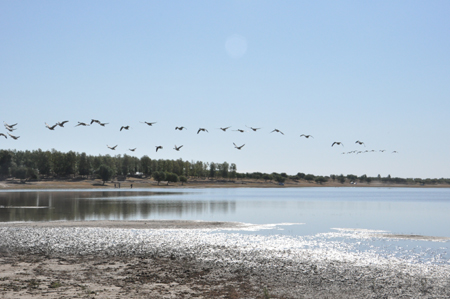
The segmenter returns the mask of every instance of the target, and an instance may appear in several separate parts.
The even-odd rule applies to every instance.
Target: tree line
[[[450,184],[450,179],[412,178],[403,178],[379,175],[375,177],[364,175],[359,176],[351,174],[345,175],[339,175],[319,176],[300,172],[294,175],[289,175],[285,173],[264,173],[260,172],[244,173],[237,172],[237,167],[235,163],[222,162],[222,163],[195,161],[152,159],[145,155],[140,158],[127,155],[99,155],[95,156],[71,151],[65,153],[56,150],[46,151],[39,149],[34,151],[0,150],[0,179],[5,179],[10,177],[35,180],[51,178],[101,178],[104,182],[119,176],[125,177],[133,176],[153,177],[158,183],[162,181],[173,182],[186,182],[188,178],[233,179],[251,179],[265,181],[272,181],[282,184],[289,180],[295,182],[304,181],[322,184],[330,181],[342,183],[363,183],[380,182],[384,183],[433,185],[434,184]]]

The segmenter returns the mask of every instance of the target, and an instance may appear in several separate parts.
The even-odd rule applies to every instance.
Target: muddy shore
[[[450,283],[449,266],[411,265],[400,261],[374,259],[370,256],[339,252],[303,249],[288,239],[225,233],[221,233],[222,229],[230,230],[242,228],[243,224],[188,221],[133,221],[129,222],[93,221],[95,222],[2,223],[0,229],[0,298],[233,298],[450,298]]]

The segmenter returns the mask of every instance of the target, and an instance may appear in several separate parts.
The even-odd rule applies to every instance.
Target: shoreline
[[[371,253],[355,253],[337,250],[331,247],[327,250],[303,248],[297,239],[268,236],[222,233],[221,230],[240,225],[233,223],[196,222],[188,221],[154,221],[149,228],[138,229],[143,223],[132,222],[119,227],[106,223],[94,227],[83,224],[62,226],[60,221],[37,226],[33,223],[0,225],[0,295],[6,298],[18,297],[79,298],[234,298],[394,298],[401,297],[448,298],[450,291],[448,284],[450,276],[449,266],[412,264],[394,259],[386,259],[375,256]]]
[[[140,179],[133,178],[123,181],[113,181],[104,183],[100,179],[92,180],[87,179],[83,180],[75,180],[61,179],[34,181],[28,181],[23,183],[18,180],[12,180],[0,181],[0,190],[10,190],[55,189],[111,189],[115,190],[120,189],[143,189],[166,188],[227,188],[280,188],[331,187],[351,187],[362,188],[366,187],[385,188],[450,188],[450,184],[422,185],[417,184],[413,185],[376,182],[351,184],[351,183],[328,182],[321,184],[305,181],[289,181],[281,185],[275,182],[266,182],[259,180],[249,179],[236,181],[226,180],[217,180],[201,179],[191,180],[186,183],[173,183],[161,182],[161,185],[150,179]]]

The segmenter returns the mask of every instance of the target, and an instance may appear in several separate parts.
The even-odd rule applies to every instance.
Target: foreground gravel
[[[79,298],[242,298],[450,298],[450,269],[449,265],[411,264],[401,260],[383,258],[372,252],[349,252],[327,244],[320,244],[314,249],[306,249],[308,244],[300,238],[251,235],[229,231],[235,229],[246,229],[238,225],[208,224],[203,226],[196,223],[192,224],[169,226],[159,225],[155,228],[119,228],[102,225],[98,227],[79,227],[72,225],[59,226],[55,224],[35,226],[31,224],[0,225],[0,298],[22,297]],[[228,229],[226,233],[220,229]]]

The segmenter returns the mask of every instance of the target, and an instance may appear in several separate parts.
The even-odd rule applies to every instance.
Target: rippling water
[[[171,219],[216,221],[232,221],[259,224],[264,224],[256,231],[242,231],[241,234],[276,235],[310,240],[309,246],[319,248],[325,243],[329,246],[344,247],[346,251],[372,251],[382,256],[399,258],[417,263],[450,264],[450,256],[448,249],[450,234],[450,189],[374,188],[289,188],[259,189],[162,189],[105,190],[97,191],[88,190],[72,191],[0,191],[0,221],[102,220]]]

